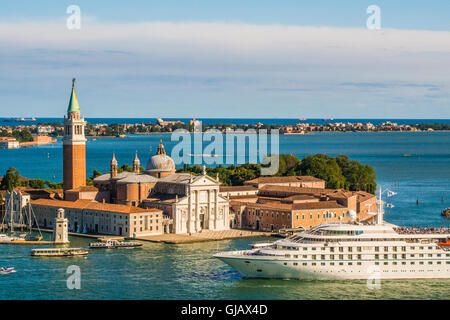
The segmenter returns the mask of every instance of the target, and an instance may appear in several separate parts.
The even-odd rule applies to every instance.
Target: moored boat
[[[32,249],[31,254],[31,256],[46,257],[61,257],[80,256],[84,256],[88,255],[88,251],[84,250],[80,248],[41,248],[37,249]]]
[[[108,239],[104,240],[102,239],[96,242],[90,243],[90,248],[95,249],[109,249],[130,248],[135,248],[140,247],[143,245],[141,243],[135,242],[129,242],[121,241],[114,239]]]
[[[17,271],[13,268],[15,267],[6,267],[8,268],[3,267],[1,268],[0,269],[0,274],[3,275],[14,273]]]

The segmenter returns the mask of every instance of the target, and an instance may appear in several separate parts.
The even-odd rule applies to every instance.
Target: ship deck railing
[[[399,234],[450,234],[450,228],[444,227],[436,228],[438,227],[426,227],[422,228],[410,227],[398,227],[393,230]]]

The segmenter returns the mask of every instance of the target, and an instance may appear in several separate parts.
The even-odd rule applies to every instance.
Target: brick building
[[[89,200],[65,201],[46,199],[30,200],[39,225],[44,228],[53,228],[56,215],[59,208],[65,209],[65,215],[69,222],[69,230],[73,232],[106,234],[129,237],[140,236],[157,235],[163,233],[163,218],[162,211],[154,208],[145,209],[136,207],[114,204],[101,203]]]
[[[308,229],[319,224],[330,222],[348,222],[348,214],[354,210],[359,221],[366,220],[374,217],[371,213],[376,211],[376,199],[374,195],[361,191],[355,192],[317,188],[290,187],[275,185],[266,185],[261,188],[256,196],[247,195],[234,197],[230,197],[230,210],[235,214],[235,223],[237,227],[259,230],[276,231],[286,228],[301,228]]]

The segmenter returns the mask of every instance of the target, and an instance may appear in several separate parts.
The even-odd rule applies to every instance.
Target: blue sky
[[[450,0],[414,1],[334,1],[328,0],[306,1],[233,0],[121,1],[16,1],[3,0],[0,13],[0,95],[2,102],[0,117],[21,116],[60,117],[64,112],[69,98],[71,78],[77,77],[77,90],[81,108],[86,117],[245,117],[424,118],[450,118],[450,81],[446,70],[450,70]],[[65,26],[67,17],[66,8],[74,3],[81,8],[82,30],[68,30]],[[373,3],[381,8],[381,30],[366,30],[366,8]]]

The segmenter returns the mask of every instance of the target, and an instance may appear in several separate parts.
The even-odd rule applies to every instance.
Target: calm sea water
[[[210,256],[217,251],[248,248],[252,242],[263,240],[254,238],[195,244],[171,245],[146,243],[142,249],[135,250],[95,251],[86,258],[54,259],[30,258],[30,246],[0,246],[0,265],[15,266],[18,272],[7,276],[0,276],[0,295],[9,299],[448,299],[450,280],[382,281],[381,290],[368,290],[364,281],[290,281],[242,279],[240,275],[227,266]],[[450,132],[434,132],[430,133],[325,133],[309,135],[280,136],[280,153],[296,155],[302,157],[309,154],[324,153],[329,155],[348,154],[351,158],[374,167],[377,175],[377,181],[382,187],[397,191],[398,195],[387,199],[396,207],[386,211],[386,220],[395,224],[408,225],[450,226],[449,221],[442,218],[439,211],[450,206]],[[168,135],[133,135],[123,139],[100,138],[95,141],[89,140],[87,144],[87,158],[88,176],[94,168],[106,173],[113,150],[120,164],[132,162],[135,150],[138,150],[142,165],[155,152],[161,136],[168,152],[175,144]],[[10,164],[18,168],[23,176],[62,181],[62,146],[60,142],[53,145],[13,150],[0,150],[0,172],[4,172]],[[68,290],[66,284],[66,268],[73,264],[80,266],[82,279],[80,290]],[[88,240],[72,236],[71,246],[88,246]]]
[[[395,122],[401,124],[416,124],[425,123],[429,124],[434,123],[450,123],[450,119],[350,119],[323,119],[313,118],[305,120],[301,120],[293,118],[197,118],[204,124],[231,123],[234,124],[254,124],[261,123],[266,124],[293,125],[302,122],[320,124],[343,122],[360,122],[364,123],[368,122],[377,125],[387,121]],[[97,124],[128,123],[156,123],[157,118],[86,118],[87,121],[92,124]],[[15,125],[47,123],[63,122],[63,118],[38,118],[34,121],[16,122],[9,122],[10,118],[0,118],[0,125]],[[188,124],[191,118],[164,118],[164,120],[171,121],[181,121]]]

